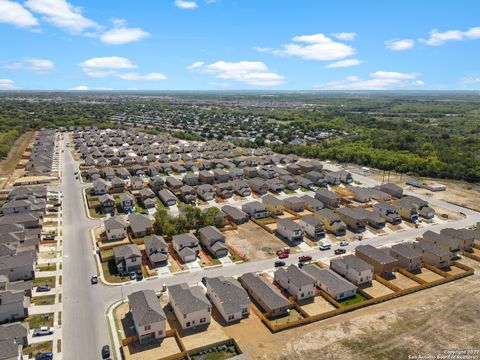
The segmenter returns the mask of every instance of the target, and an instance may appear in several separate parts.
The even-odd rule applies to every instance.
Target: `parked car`
[[[285,266],[285,262],[283,261],[277,260],[276,262],[275,260],[274,266],[276,267],[280,267]]]
[[[130,272],[129,274],[130,280],[135,280],[136,278],[136,272]]]
[[[141,281],[143,278],[143,274],[141,270],[138,270],[136,274],[136,279],[137,281]]]
[[[98,283],[98,277],[96,276],[92,276],[91,279],[91,284],[93,285]]]
[[[202,277],[201,282],[206,286],[208,279],[208,277]]]
[[[323,244],[318,248],[322,251],[330,250],[331,249],[331,245],[329,244]]]
[[[278,259],[285,259],[289,257],[289,254],[285,253],[281,253],[278,257],[280,258]]]
[[[341,248],[337,249],[334,251],[335,256],[336,255],[345,254],[346,252],[346,250]]]
[[[47,211],[50,212],[58,212],[59,211],[58,208],[52,207],[54,208],[47,208]]]
[[[61,203],[57,203],[52,205],[55,207],[61,207]]]
[[[46,240],[55,240],[55,237],[57,237],[53,234],[48,234],[44,236],[43,239]]]
[[[344,247],[342,246],[347,246],[350,244],[346,241],[342,241],[340,242],[340,246]]]
[[[301,256],[300,258],[299,256],[299,261],[301,262],[305,262],[313,260],[312,259],[312,257],[310,256]]]
[[[105,359],[109,358],[110,356],[110,350],[109,345],[104,345],[102,348],[101,354],[102,352],[102,358]]]
[[[37,286],[37,292],[47,292],[51,290],[51,288],[47,285],[39,285],[41,286]]]
[[[45,353],[40,353],[36,354],[35,359],[36,360],[52,360],[53,358],[53,353],[51,352],[43,352]]]
[[[52,327],[41,327],[33,330],[33,337],[50,335],[54,333],[54,328]]]

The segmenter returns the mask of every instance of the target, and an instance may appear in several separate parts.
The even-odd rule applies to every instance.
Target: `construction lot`
[[[387,287],[376,280],[372,280],[371,284],[365,285],[360,286],[361,289],[372,298],[376,298],[394,293],[394,291],[393,291]]]
[[[335,307],[327,301],[324,297],[318,295],[311,299],[307,300],[298,303],[302,310],[304,310],[308,315],[312,316],[330,311],[335,309]]]
[[[406,289],[419,285],[417,282],[400,273],[401,272],[395,272],[393,277],[388,279],[389,282],[401,289]]]
[[[427,282],[431,282],[437,280],[442,279],[442,276],[424,267],[423,267],[417,272],[412,273],[419,278]]]

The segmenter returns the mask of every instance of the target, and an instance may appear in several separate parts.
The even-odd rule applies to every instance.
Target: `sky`
[[[343,0],[330,1],[298,0],[0,0],[0,90],[245,90],[476,90],[480,89],[480,2],[467,0],[446,1],[442,0],[403,1]]]

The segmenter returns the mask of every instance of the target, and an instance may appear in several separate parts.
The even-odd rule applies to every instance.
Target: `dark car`
[[[55,208],[48,208],[47,211],[50,212],[58,212],[58,209],[54,207]]]
[[[35,356],[35,360],[52,360],[53,358],[53,353],[51,352],[46,352],[42,353],[39,353]]]
[[[47,292],[51,290],[51,288],[47,285],[41,285],[37,287],[37,292]]]
[[[96,276],[92,276],[91,279],[91,284],[93,285],[98,283],[98,277]]]
[[[201,282],[206,286],[208,279],[207,277],[202,277]]]
[[[276,267],[280,267],[285,266],[286,263],[283,261],[277,260],[276,262],[275,260],[274,266]]]
[[[102,358],[105,359],[109,358],[110,356],[110,350],[109,345],[104,345],[102,348],[101,354],[102,352]]]
[[[61,203],[57,203],[52,205],[55,207],[61,207]]]
[[[310,256],[301,256],[300,258],[299,256],[299,261],[301,262],[305,262],[313,260],[312,259],[312,257]]]
[[[336,255],[345,254],[346,252],[346,250],[342,248],[338,248],[340,249],[335,249],[334,254]]]
[[[138,270],[136,274],[136,279],[137,281],[141,281],[143,279],[143,275],[141,270]]]
[[[46,240],[55,240],[55,238],[56,236],[52,234],[49,234],[45,235],[43,239]]]

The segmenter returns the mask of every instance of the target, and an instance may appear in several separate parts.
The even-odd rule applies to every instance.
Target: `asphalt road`
[[[63,303],[62,354],[64,359],[101,359],[101,346],[111,344],[105,316],[105,312],[108,306],[135,291],[146,289],[160,290],[163,285],[170,285],[185,282],[192,284],[200,282],[203,276],[236,276],[245,273],[272,269],[275,259],[239,264],[169,276],[147,281],[129,283],[121,286],[91,285],[89,277],[97,273],[89,230],[99,225],[99,221],[86,218],[81,191],[86,186],[75,179],[74,172],[78,170],[65,140],[62,147],[64,151],[62,190],[64,195],[63,209],[64,213],[63,231],[64,235]],[[431,198],[424,198],[430,203],[447,209],[465,214],[465,218],[457,221],[451,221],[429,226],[428,230],[437,231],[447,227],[463,228],[480,221],[480,213]],[[425,227],[367,239],[346,246],[347,252],[352,252],[357,244],[370,244],[376,246],[392,244],[411,240],[423,234]],[[300,256],[309,254],[313,259],[327,261],[337,246],[328,251],[312,250],[292,255],[285,261],[287,265],[297,263]],[[354,178],[369,186],[379,184],[371,179],[353,174]]]

